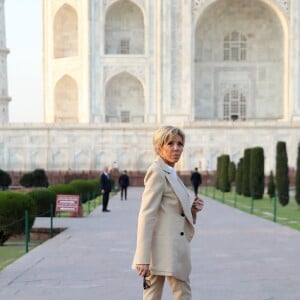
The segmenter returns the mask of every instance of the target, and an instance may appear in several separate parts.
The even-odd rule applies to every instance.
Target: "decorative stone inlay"
[[[277,0],[275,1],[279,3],[278,4],[284,8],[288,13],[289,9],[289,0]]]
[[[203,0],[193,0],[192,9],[193,13],[195,13],[199,8],[200,10],[200,8],[202,4],[202,2],[206,1],[205,0],[201,1]]]
[[[193,14],[201,8],[204,4],[204,3],[210,1],[211,3],[211,0],[193,0],[192,10]],[[274,2],[277,2],[287,13],[289,10],[289,0],[274,0]]]
[[[145,70],[143,66],[105,66],[103,72],[104,82],[106,82],[113,76],[119,74],[123,72],[127,72],[132,75],[136,77],[143,83],[145,83]]]
[[[118,0],[117,1],[115,0],[104,0],[103,2],[104,8],[105,8],[115,2],[118,2]],[[144,8],[145,6],[145,0],[131,0],[131,2],[136,3],[137,3]]]

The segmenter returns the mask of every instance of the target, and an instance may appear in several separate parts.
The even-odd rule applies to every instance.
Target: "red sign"
[[[57,195],[56,202],[56,212],[67,212],[78,213],[79,209],[79,195]]]

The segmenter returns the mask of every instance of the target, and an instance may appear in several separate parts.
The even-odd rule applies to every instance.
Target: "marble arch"
[[[290,114],[289,91],[289,44],[288,21],[286,15],[286,11],[283,7],[281,3],[276,2],[272,0],[254,0],[258,3],[262,3],[266,4],[268,8],[272,11],[278,20],[283,32],[283,40],[282,44],[283,48],[283,116],[282,120],[288,120]],[[209,0],[205,1],[199,1],[195,3],[193,9],[194,14],[192,30],[192,66],[191,68],[193,76],[192,83],[192,90],[194,94],[192,98],[194,105],[196,96],[195,89],[195,61],[196,55],[195,51],[196,47],[196,38],[197,26],[201,19],[205,14],[208,9],[212,6],[222,2],[224,0]]]
[[[145,9],[143,1],[139,0],[110,0],[110,2],[106,1],[105,0],[104,6],[105,4],[105,16],[107,15],[107,11],[115,4],[118,2],[122,2],[125,1],[130,2],[140,8],[142,13],[145,21]]]
[[[104,47],[105,47],[104,51],[106,55],[118,55],[122,54],[129,55],[145,55],[146,40],[145,27],[145,13],[141,7],[132,1],[126,0],[120,0],[110,4],[107,8],[104,14]]]
[[[107,72],[105,78],[105,84],[104,86],[106,91],[107,85],[107,83],[113,78],[123,73],[126,73],[137,79],[141,84],[143,87],[144,90],[145,88],[145,79],[143,78],[145,74],[144,74],[143,70],[141,70],[137,68],[121,68],[117,67],[109,70],[110,71],[106,70]]]
[[[78,122],[78,86],[76,80],[69,75],[64,75],[55,83],[55,122]]]
[[[145,119],[145,96],[144,87],[141,81],[135,76],[127,72],[120,72],[114,76],[106,83],[105,88],[105,107],[106,119],[109,119],[114,122],[116,121],[130,123],[130,122],[139,123],[143,123]]]

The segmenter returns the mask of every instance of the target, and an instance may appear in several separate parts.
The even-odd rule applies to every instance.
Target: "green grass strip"
[[[4,246],[0,246],[0,270],[4,269],[7,266],[22,256],[26,253],[25,248],[25,241],[14,240],[12,241],[7,241]],[[31,250],[42,243],[44,241],[40,240],[34,240],[30,242],[29,246],[29,250]]]
[[[209,197],[219,201],[225,204],[236,208],[248,213],[252,213],[257,216],[261,217],[265,219],[273,221],[274,219],[274,199],[270,199],[268,195],[264,195],[263,199],[257,199],[253,200],[253,208],[251,201],[252,201],[251,197],[247,197],[240,195],[235,195],[234,192],[228,192],[224,193],[211,187],[204,187],[200,190],[202,194]],[[290,196],[289,204],[283,207],[278,201],[277,206],[276,222],[285,226],[287,226],[300,231],[300,209],[299,205],[295,201],[294,197]]]

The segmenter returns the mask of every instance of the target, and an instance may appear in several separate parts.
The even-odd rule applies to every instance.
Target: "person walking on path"
[[[191,269],[190,244],[194,234],[194,225],[196,222],[197,213],[203,209],[203,202],[199,197],[195,197],[191,203],[188,191],[179,177],[178,177],[174,168],[175,163],[179,160],[184,148],[185,136],[181,129],[170,126],[164,126],[154,131],[153,143],[157,157],[148,169],[144,179],[145,188],[142,197],[138,220],[137,238],[136,249],[133,261],[132,268],[137,269],[138,275],[144,277],[143,285],[144,289],[143,300],[161,300],[165,278],[167,278],[173,293],[174,300],[188,300],[192,299],[190,282],[189,277]]]
[[[100,188],[102,195],[102,211],[105,212],[109,212],[111,211],[107,209],[109,200],[109,194],[111,191],[112,186],[111,181],[111,177],[109,173],[108,167],[105,167],[103,172],[100,177]]]
[[[126,201],[127,199],[127,189],[130,183],[129,181],[129,177],[126,170],[124,170],[124,172],[120,175],[119,179],[119,183],[121,190],[121,200],[123,200],[123,195],[125,198]]]
[[[202,183],[202,179],[201,175],[198,171],[198,170],[197,166],[194,171],[193,171],[190,179],[192,183],[194,189],[194,193],[196,197],[198,194],[198,189],[199,187]]]

